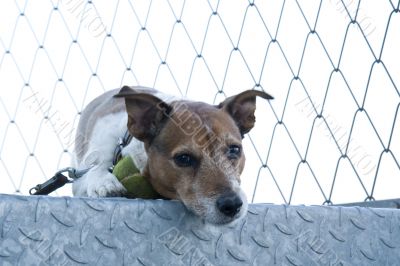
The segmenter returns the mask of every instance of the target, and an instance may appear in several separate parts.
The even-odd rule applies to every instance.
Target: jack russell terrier
[[[269,100],[274,98],[263,91],[249,90],[228,98],[217,106],[199,102],[180,100],[172,100],[154,89],[124,86],[121,90],[111,90],[94,99],[82,112],[77,131],[74,156],[74,165],[77,169],[90,168],[88,172],[73,183],[73,195],[78,196],[94,197],[123,196],[125,189],[109,169],[112,165],[116,143],[128,131],[133,137],[129,144],[122,149],[122,156],[130,156],[144,177],[148,179],[156,191],[165,198],[180,200],[190,211],[209,222],[218,224],[229,223],[244,216],[247,211],[247,197],[240,187],[240,176],[245,164],[245,158],[241,144],[243,136],[253,128],[255,122],[256,96]]]

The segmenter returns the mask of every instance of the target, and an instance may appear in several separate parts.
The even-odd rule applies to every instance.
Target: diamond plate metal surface
[[[392,209],[375,209],[355,207],[297,206],[259,204],[250,205],[247,217],[235,224],[224,226],[206,224],[185,210],[181,203],[173,201],[112,199],[58,198],[39,196],[22,196],[0,195],[0,265],[400,265],[400,210]]]

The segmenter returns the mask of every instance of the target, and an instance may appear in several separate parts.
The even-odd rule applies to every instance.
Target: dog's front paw
[[[126,190],[123,186],[113,174],[109,173],[106,174],[108,175],[102,176],[97,178],[95,183],[89,185],[87,189],[87,195],[90,197],[114,197],[123,196],[126,192]]]

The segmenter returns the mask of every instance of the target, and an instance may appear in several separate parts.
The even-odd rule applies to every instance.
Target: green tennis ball
[[[127,197],[130,198],[155,199],[160,198],[162,197],[153,189],[152,185],[148,182],[146,178],[139,174],[134,174],[126,177],[120,180],[122,184],[127,190]]]
[[[131,157],[129,156],[125,156],[127,157],[123,157],[115,166],[113,170],[113,173],[119,180],[124,178],[128,176],[128,175],[135,174],[140,172],[136,166],[135,165]]]
[[[127,190],[126,197],[131,198],[156,199],[162,198],[153,188],[149,181],[143,176],[142,176],[132,160],[130,156],[128,156],[121,159],[113,169],[113,173]]]

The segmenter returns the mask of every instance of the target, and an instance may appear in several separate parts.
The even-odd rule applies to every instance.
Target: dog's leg
[[[80,161],[78,161],[76,167],[79,169],[91,168],[88,172],[73,183],[73,194],[76,196],[100,197],[113,196],[120,196],[124,194],[126,190],[114,175],[108,170],[112,163],[114,154],[114,150],[119,138],[124,135],[126,128],[126,122],[127,118],[125,113],[114,113],[101,118],[96,122],[93,132],[88,141],[88,150]]]
[[[73,191],[75,196],[99,197],[118,196],[122,196],[127,191],[118,180],[115,176],[106,169],[95,168],[90,170],[83,176],[74,182]]]

